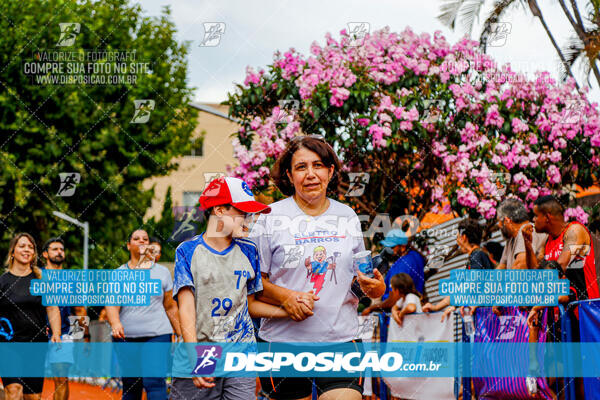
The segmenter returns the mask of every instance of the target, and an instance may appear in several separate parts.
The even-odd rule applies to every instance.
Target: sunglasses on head
[[[310,135],[306,135],[296,136],[290,140],[290,143],[292,143],[304,140],[307,138],[310,138],[318,140],[325,142],[326,141],[324,135],[312,134]]]

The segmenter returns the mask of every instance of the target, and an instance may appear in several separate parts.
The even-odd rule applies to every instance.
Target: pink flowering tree
[[[540,196],[552,193],[564,200],[568,216],[585,222],[589,215],[582,208],[570,207],[578,185],[585,188],[599,183],[600,119],[596,105],[588,102],[585,92],[577,92],[573,80],[559,85],[546,72],[539,72],[533,81],[511,70],[509,65],[499,65],[478,50],[476,42],[465,39],[451,46],[440,33],[419,35],[407,29],[400,34],[383,29],[359,38],[351,37],[344,30],[337,39],[328,34],[324,44],[313,43],[307,57],[292,49],[282,54],[276,52],[274,63],[257,72],[248,67],[246,79],[227,99],[231,116],[239,120],[240,128],[234,135],[234,152],[240,164],[231,170],[232,174],[246,179],[253,188],[261,191],[270,189],[269,169],[290,138],[302,134],[321,134],[333,146],[343,161],[345,172],[369,173],[370,178],[362,196],[344,198],[360,212],[371,214],[385,212],[395,215],[410,214],[419,217],[432,210],[451,209],[462,215],[467,213],[493,220],[498,203],[507,196],[517,196],[530,205]],[[333,196],[344,197],[350,185],[347,180]]]

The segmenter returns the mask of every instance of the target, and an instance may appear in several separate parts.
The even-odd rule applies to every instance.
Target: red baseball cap
[[[229,204],[242,211],[248,213],[269,213],[272,209],[268,206],[255,200],[254,196],[247,183],[241,179],[232,177],[220,177],[220,178],[212,180],[203,192],[199,200],[201,207],[205,210],[215,206]]]

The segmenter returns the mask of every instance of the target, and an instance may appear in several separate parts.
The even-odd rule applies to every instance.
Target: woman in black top
[[[35,264],[37,260],[37,252],[34,239],[29,233],[19,233],[10,241],[8,256],[6,262],[7,271],[0,276],[0,319],[2,323],[2,334],[0,334],[0,340],[11,342],[48,342],[47,321],[49,321],[52,333],[50,341],[55,342],[60,342],[61,321],[58,307],[43,307],[41,296],[31,296],[30,291],[30,286],[32,279],[41,279],[41,271]],[[44,378],[21,378],[11,377],[2,379],[5,390],[5,400],[17,399],[32,400],[40,400]]]

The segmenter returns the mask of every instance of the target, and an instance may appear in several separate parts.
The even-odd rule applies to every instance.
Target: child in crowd
[[[395,322],[400,326],[402,326],[404,317],[405,315],[417,312],[422,312],[421,303],[421,295],[415,288],[412,278],[406,273],[401,273],[394,275],[391,279],[392,290],[396,293],[395,294],[399,299],[396,304],[392,307],[391,314]]]

